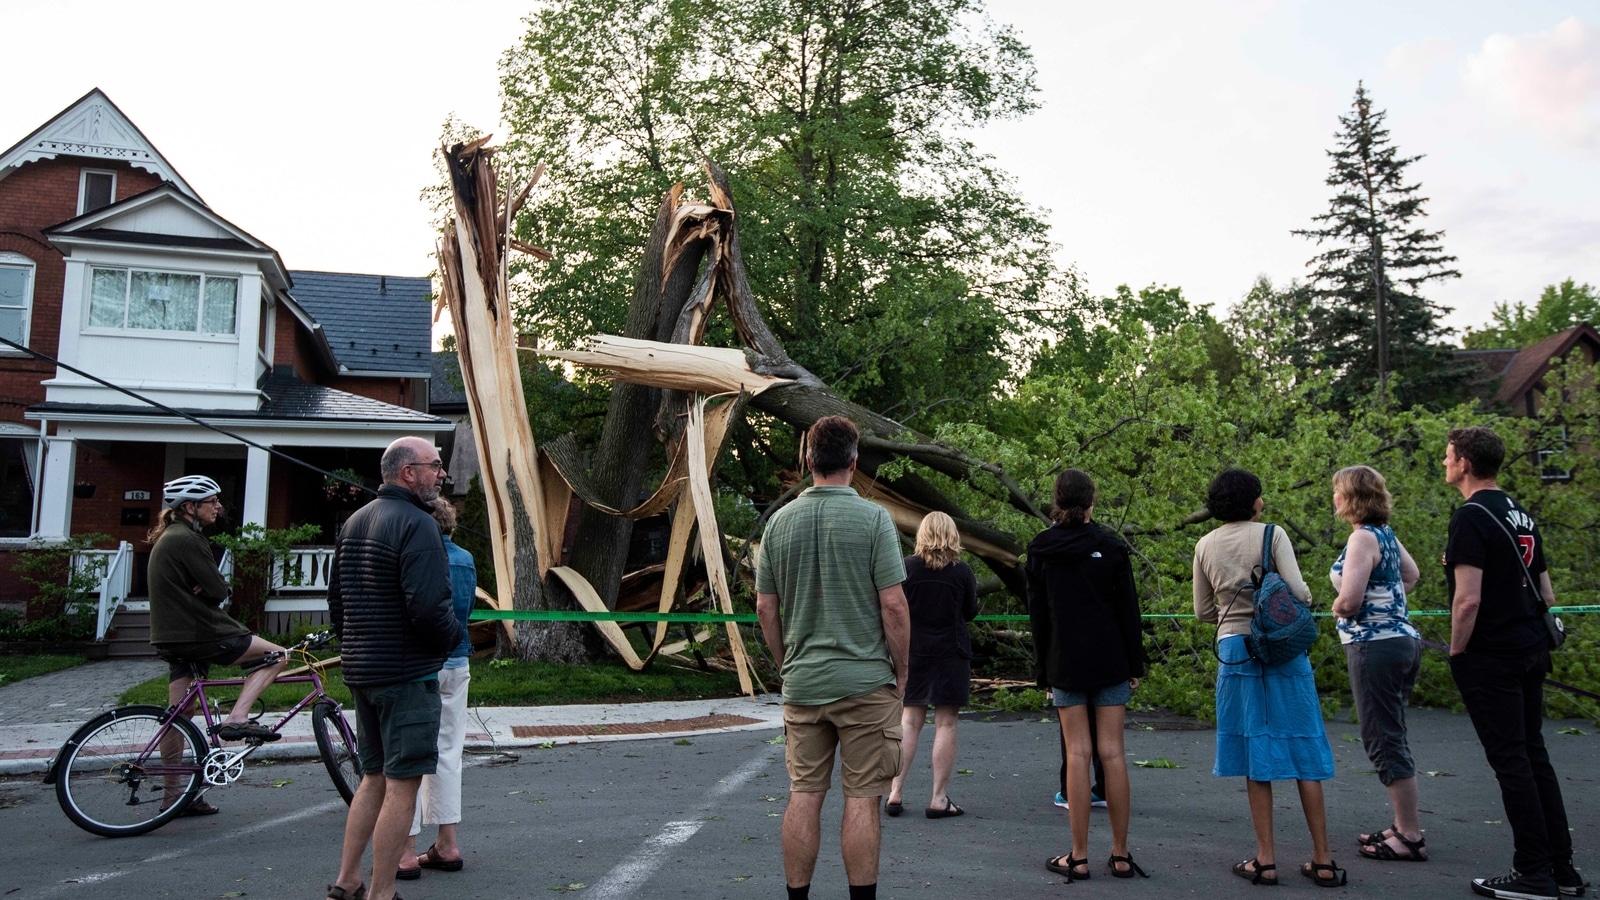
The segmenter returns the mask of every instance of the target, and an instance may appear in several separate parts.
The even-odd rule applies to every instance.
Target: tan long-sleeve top
[[[1266,525],[1260,522],[1243,521],[1224,524],[1202,537],[1196,544],[1193,565],[1193,607],[1198,620],[1210,623],[1220,622],[1219,637],[1249,634],[1254,605],[1250,587],[1253,571],[1261,563],[1261,549]],[[1284,580],[1295,597],[1309,604],[1313,597],[1301,574],[1292,545],[1284,529],[1279,527],[1274,530],[1273,551],[1274,568]]]

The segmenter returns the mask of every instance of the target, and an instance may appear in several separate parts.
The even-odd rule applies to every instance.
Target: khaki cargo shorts
[[[901,755],[901,701],[895,686],[886,686],[871,692],[817,706],[785,705],[786,758],[792,792],[825,792],[831,784],[836,747],[841,763],[841,781],[845,797],[874,797],[886,794],[899,768]]]

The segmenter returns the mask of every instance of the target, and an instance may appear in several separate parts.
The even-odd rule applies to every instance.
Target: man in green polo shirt
[[[852,900],[875,900],[879,861],[879,801],[899,769],[902,701],[906,678],[910,628],[907,602],[901,587],[906,575],[895,526],[886,510],[860,497],[850,485],[856,466],[858,431],[849,419],[832,415],[818,420],[806,434],[805,458],[814,485],[773,516],[762,541],[757,569],[758,613],[763,634],[779,668],[783,684],[786,756],[792,788],[781,832],[789,900],[807,899],[820,841],[820,814],[838,751],[845,802],[840,845]]]

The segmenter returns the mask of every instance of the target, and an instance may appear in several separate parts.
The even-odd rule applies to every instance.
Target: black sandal
[[[1046,868],[1054,873],[1065,876],[1068,882],[1088,880],[1091,876],[1088,867],[1088,859],[1076,859],[1069,854],[1047,859]],[[1080,873],[1074,870],[1081,866],[1085,870]]]
[[[904,811],[903,803],[898,801],[886,802],[885,809],[886,814],[891,817],[899,817]]]
[[[1140,877],[1149,878],[1148,874],[1132,860],[1131,855],[1118,855],[1112,854],[1109,859],[1107,864],[1112,876],[1120,878],[1133,878],[1136,872]],[[1130,867],[1125,871],[1117,868],[1118,863],[1124,863]]]
[[[333,883],[327,886],[327,900],[365,900],[367,893],[366,885],[362,883],[353,891],[347,891]]]
[[[1279,882],[1276,876],[1276,864],[1260,864],[1257,858],[1253,858],[1234,865],[1232,870],[1234,875],[1251,880],[1252,884],[1267,886],[1277,886]],[[1263,877],[1266,872],[1274,873],[1272,878]]]
[[[1363,846],[1384,841],[1388,838],[1391,833],[1397,834],[1400,831],[1396,825],[1391,824],[1390,826],[1368,833],[1358,833],[1358,845]]]
[[[1405,846],[1406,853],[1402,854],[1393,848],[1386,839],[1362,845],[1359,853],[1366,858],[1385,861],[1407,861],[1426,862],[1428,857],[1419,852],[1425,849],[1425,838],[1419,837],[1415,842],[1408,839],[1396,830],[1392,836]]]
[[[1301,874],[1312,879],[1318,887],[1338,887],[1347,884],[1347,871],[1336,866],[1336,861],[1331,860],[1329,864],[1319,864],[1314,862],[1308,862],[1301,867]]]

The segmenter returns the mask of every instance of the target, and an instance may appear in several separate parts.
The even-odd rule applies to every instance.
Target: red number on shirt
[[[1521,548],[1523,564],[1530,567],[1533,560],[1534,548],[1535,544],[1533,536],[1523,535],[1517,535],[1517,542]]]

